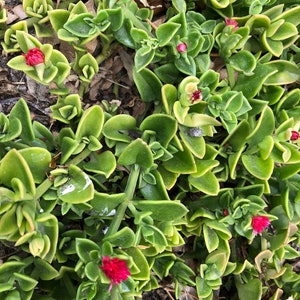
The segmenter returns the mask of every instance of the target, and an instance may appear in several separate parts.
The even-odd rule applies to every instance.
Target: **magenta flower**
[[[104,256],[102,259],[102,266],[99,267],[111,281],[111,283],[108,291],[110,291],[113,285],[121,284],[119,283],[122,281],[127,279],[129,275],[130,277],[130,273],[126,264],[126,261],[122,260],[118,258],[111,258],[108,256]]]
[[[191,100],[192,104],[196,101],[201,100],[201,90],[197,90],[193,92],[191,96]]]
[[[38,48],[37,47],[28,50],[27,54],[23,54],[24,58],[25,56],[26,64],[30,66],[35,66],[44,62],[44,55],[42,51]]]
[[[294,141],[299,139],[300,137],[300,133],[296,131],[291,131],[291,133],[290,140]]]
[[[176,48],[178,52],[182,53],[186,52],[187,48],[187,45],[185,43],[181,43],[179,44],[178,44]]]
[[[225,22],[226,26],[233,26],[233,31],[237,30],[239,27],[237,21],[234,20],[229,18],[225,18]]]
[[[228,209],[224,208],[226,209],[223,209],[223,216],[225,216],[225,217],[229,215],[229,213]]]
[[[265,229],[270,225],[270,221],[268,217],[266,216],[253,216],[252,219],[252,226],[254,235],[262,233],[264,230]]]

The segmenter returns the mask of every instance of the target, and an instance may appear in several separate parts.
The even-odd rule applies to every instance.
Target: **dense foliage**
[[[199,299],[225,298],[254,300],[265,299],[300,299],[300,276],[293,264],[299,258],[300,236],[300,155],[299,151],[300,105],[300,50],[299,45],[300,7],[296,0],[230,0],[170,1],[165,20],[153,27],[153,11],[147,8],[139,8],[134,1],[94,0],[94,11],[90,11],[84,2],[72,0],[23,0],[23,9],[29,18],[7,26],[5,6],[1,8],[0,17],[3,51],[11,56],[8,67],[21,71],[39,83],[47,86],[57,101],[51,108],[52,116],[60,130],[57,134],[39,122],[31,120],[30,111],[24,99],[19,100],[8,115],[0,113],[0,242],[7,247],[12,246],[19,250],[3,260],[0,265],[0,299],[70,300],[141,299],[143,292],[158,289],[165,277],[171,278],[174,298],[178,299],[190,286]],[[149,107],[141,121],[128,114],[119,114],[115,106],[107,101],[84,109],[81,102],[94,76],[114,45],[122,45],[134,53],[133,78],[141,98]],[[74,60],[70,61],[51,44],[43,42],[45,37],[54,36],[61,42],[68,43],[74,51]],[[80,77],[79,94],[72,94],[64,83],[72,72]],[[102,42],[100,51],[91,53],[85,45],[95,40]]]

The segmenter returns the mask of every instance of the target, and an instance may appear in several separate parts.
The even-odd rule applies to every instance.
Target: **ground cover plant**
[[[156,21],[149,1],[143,1],[145,8],[130,0],[77,1],[23,0],[21,5],[26,18],[8,24],[6,4],[1,5],[0,16],[1,45],[9,68],[23,72],[27,77],[48,89],[49,95],[55,102],[50,108],[53,122],[48,125],[33,119],[25,98],[21,97],[7,114],[0,112],[0,238],[2,253],[0,268],[0,299],[56,299],[65,300],[146,299],[159,289],[166,290],[165,299],[300,299],[299,255],[300,239],[300,176],[300,91],[299,4],[297,0],[236,0],[167,1],[164,17]],[[101,67],[118,46],[127,51],[132,59],[128,72],[144,105],[139,117],[120,112],[118,102],[105,99],[99,104],[84,105],[95,77],[103,71]],[[76,93],[67,82],[71,76],[78,78]]]

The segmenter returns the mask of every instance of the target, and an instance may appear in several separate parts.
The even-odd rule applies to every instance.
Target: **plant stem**
[[[119,299],[117,291],[117,286],[113,285],[111,291],[111,295],[110,299],[113,300],[117,300]]]
[[[38,186],[36,190],[35,199],[38,199],[52,186],[53,182],[53,181],[48,178],[46,179]]]
[[[78,164],[82,161],[87,157],[90,155],[91,152],[92,151],[87,148],[85,148],[82,152],[72,159],[67,163],[69,165],[74,164],[72,165],[76,165]]]
[[[108,230],[106,234],[106,238],[110,235],[111,235],[117,232],[125,214],[128,205],[132,199],[135,191],[137,182],[140,172],[140,167],[137,165],[133,165],[130,173],[129,176],[125,190],[125,193],[127,196],[124,202],[120,204],[118,208],[115,216],[110,225]]]

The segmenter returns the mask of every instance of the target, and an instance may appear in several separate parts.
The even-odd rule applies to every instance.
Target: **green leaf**
[[[136,266],[137,268],[137,272],[131,272],[131,277],[135,280],[144,280],[148,281],[150,276],[150,268],[146,258],[142,252],[141,250],[136,247],[131,247],[123,250],[129,255]]]
[[[163,231],[159,230],[156,226],[144,224],[142,225],[141,226],[141,230],[144,240],[152,245],[162,246],[166,246],[168,245],[167,240],[165,236],[162,232]]]
[[[256,300],[260,300],[262,296],[262,284],[261,280],[254,278],[255,279],[251,279],[246,283],[242,283],[237,280],[236,282],[236,286],[238,291],[238,295],[240,300],[249,300],[247,299]]]
[[[100,275],[100,273],[99,266],[93,262],[88,262],[84,269],[85,273],[86,276],[89,280],[94,282],[99,279]]]
[[[146,68],[143,69],[138,72],[136,68],[133,68],[133,78],[141,97],[144,102],[161,101],[161,90],[162,84],[158,77],[150,70]]]
[[[35,258],[34,263],[35,267],[33,272],[36,276],[42,280],[48,281],[53,279],[59,276],[59,272],[51,265],[45,260],[39,258]]]
[[[189,175],[188,180],[189,184],[196,188],[198,190],[206,194],[211,195],[217,195],[220,189],[218,180],[216,176],[210,171],[207,172],[201,176],[199,176]]]
[[[68,172],[69,180],[58,188],[57,193],[58,197],[63,201],[71,204],[75,204],[84,203],[92,199],[94,194],[94,187],[92,182],[88,175],[83,172],[80,168],[74,165],[70,165]]]
[[[92,261],[92,257],[89,255],[92,253],[98,252],[99,254],[99,259],[100,257],[100,249],[98,245],[94,242],[88,239],[82,238],[76,238],[76,252],[80,259],[86,264],[91,261]]]
[[[35,137],[33,128],[31,120],[30,112],[26,102],[22,97],[14,106],[11,111],[9,117],[10,121],[12,121],[16,119],[20,120],[20,121],[22,125],[22,132],[20,136],[20,137],[25,143],[29,143],[33,141]]]
[[[268,106],[266,106],[263,110],[257,122],[256,126],[251,133],[247,136],[247,140],[249,145],[249,147],[255,147],[264,140],[266,136],[272,136],[273,133],[275,128],[275,120],[274,115],[272,109]]]
[[[79,37],[89,37],[91,34],[96,33],[92,30],[94,29],[91,25],[91,21],[89,23],[85,20],[92,20],[95,17],[90,13],[81,13],[81,14],[74,17],[73,17],[66,22],[63,27],[71,33]]]
[[[104,216],[107,215],[120,204],[125,201],[127,197],[125,193],[118,193],[110,195],[111,194],[101,193],[95,191],[94,196],[90,203],[93,207],[93,208],[99,212],[99,214]]]
[[[153,183],[148,183],[148,182],[144,184],[140,188],[140,190],[145,199],[149,200],[164,199],[169,199],[169,197],[165,187],[163,179],[160,173],[155,170],[150,173],[144,175],[143,179],[145,180],[145,175],[147,175],[151,174],[154,181]]]
[[[205,279],[198,276],[196,278],[196,284],[197,292],[198,296],[202,298],[206,298],[210,296],[212,293],[212,289],[207,283]]]
[[[67,21],[70,15],[70,13],[68,10],[60,9],[56,9],[48,11],[48,15],[52,26],[56,33],[57,33],[59,29],[63,28],[64,24],[68,22]]]
[[[187,127],[180,126],[180,136],[186,147],[192,152],[195,157],[200,158],[200,159],[204,157],[206,149],[205,142],[203,136],[195,137],[190,135],[188,131],[192,129],[185,128]],[[201,129],[199,129],[200,131],[201,133]]]
[[[195,161],[190,151],[184,146],[183,151],[179,151],[175,153],[174,152],[173,158],[167,161],[163,162],[163,167],[167,170],[174,173],[184,174],[188,174],[196,172],[196,166]]]
[[[267,78],[264,83],[266,85],[281,85],[290,84],[299,81],[300,77],[300,70],[298,66],[294,63],[288,61],[280,60],[274,60],[263,65],[265,65],[272,68],[274,73]]]
[[[205,243],[206,246],[209,253],[210,253],[215,250],[216,250],[219,244],[219,240],[218,236],[215,231],[211,229],[204,224],[203,227],[203,235]]]
[[[31,277],[24,274],[16,273],[14,273],[14,278],[15,276],[16,280],[23,291],[29,291],[33,290],[38,283],[38,281],[32,278]]]
[[[21,181],[26,188],[26,191],[34,196],[36,190],[33,176],[29,167],[26,161],[20,153],[16,149],[12,149],[7,153],[1,161],[0,166],[0,182],[4,184],[5,186],[10,187],[12,186],[12,179],[17,178]]]
[[[134,62],[137,73],[138,72],[142,71],[147,66],[151,63],[155,55],[155,50],[150,48],[149,46],[144,46],[136,51],[134,59]]]
[[[132,229],[131,229],[128,227],[124,227],[117,232],[113,234],[111,234],[106,238],[103,239],[103,241],[109,241],[112,245],[117,247],[128,248],[134,245],[135,238],[135,234]]]
[[[242,155],[242,161],[245,167],[249,173],[253,175],[253,176],[262,180],[267,180],[271,177],[273,170],[274,166],[274,162],[272,158],[270,157],[266,159],[265,160],[260,157],[256,155],[248,155],[244,154],[246,155]]]
[[[272,66],[265,65],[257,63],[254,73],[252,76],[247,76],[243,74],[239,76],[235,86],[234,85],[234,90],[243,92],[243,94],[248,100],[252,98],[260,91],[262,86],[268,77],[272,76],[271,75],[276,73],[277,71],[272,68]]]
[[[164,114],[154,114],[149,116],[144,119],[140,126],[140,129],[144,131],[146,130],[150,130],[155,132],[155,135],[156,139],[163,147],[167,147],[170,142],[173,138],[177,131],[177,124],[176,120],[172,117]]]
[[[115,157],[112,152],[108,151],[105,151],[101,153],[92,152],[90,156],[89,155],[90,160],[87,162],[83,162],[82,165],[83,169],[90,172],[103,175],[107,178],[113,173],[116,167],[116,161]]]
[[[112,117],[106,121],[103,128],[103,132],[104,136],[110,139],[115,141],[119,141],[129,143],[131,142],[131,139],[129,135],[129,131],[131,130],[135,130],[136,128],[136,119],[133,117],[129,115],[121,114],[122,115],[117,115]]]
[[[151,212],[151,217],[156,220],[163,221],[171,221],[182,218],[187,212],[188,211],[186,207],[178,201],[176,200],[173,201],[169,200],[142,200],[140,201],[135,201],[133,202],[135,207],[140,210],[144,211]]]
[[[47,172],[49,168],[49,163],[51,162],[52,158],[51,153],[47,150],[43,148],[35,147],[29,147],[31,148],[27,148],[19,150],[19,152],[23,157],[26,161],[30,169],[34,179],[35,183],[41,183],[45,178]]]
[[[243,73],[247,75],[252,75],[252,73],[254,70],[256,66],[256,59],[252,53],[246,50],[242,50],[237,53],[233,55],[229,58],[229,62],[235,70]]]
[[[142,139],[138,138],[128,145],[121,154],[118,160],[119,164],[127,166],[131,165],[136,164],[144,168],[145,169],[151,168],[153,164],[153,160],[152,153],[149,147]]]
[[[176,87],[170,84],[166,84],[162,86],[162,99],[164,106],[164,108],[167,114],[171,114],[173,109],[173,106],[178,97]]]
[[[90,138],[88,137],[93,136],[97,138],[99,137],[102,130],[103,125],[104,121],[104,115],[103,111],[99,105],[94,105],[87,109],[82,116],[77,127],[76,133],[75,136],[76,140],[80,140],[85,137]]]
[[[177,69],[181,72],[186,75],[195,76],[196,74],[196,66],[195,62],[193,58],[189,56],[185,57],[187,58],[182,57],[176,58],[174,62],[175,65]]]
[[[167,22],[160,25],[156,30],[156,35],[159,42],[159,46],[162,47],[168,44],[172,39],[178,30],[181,26],[180,24],[175,23],[171,22]]]

